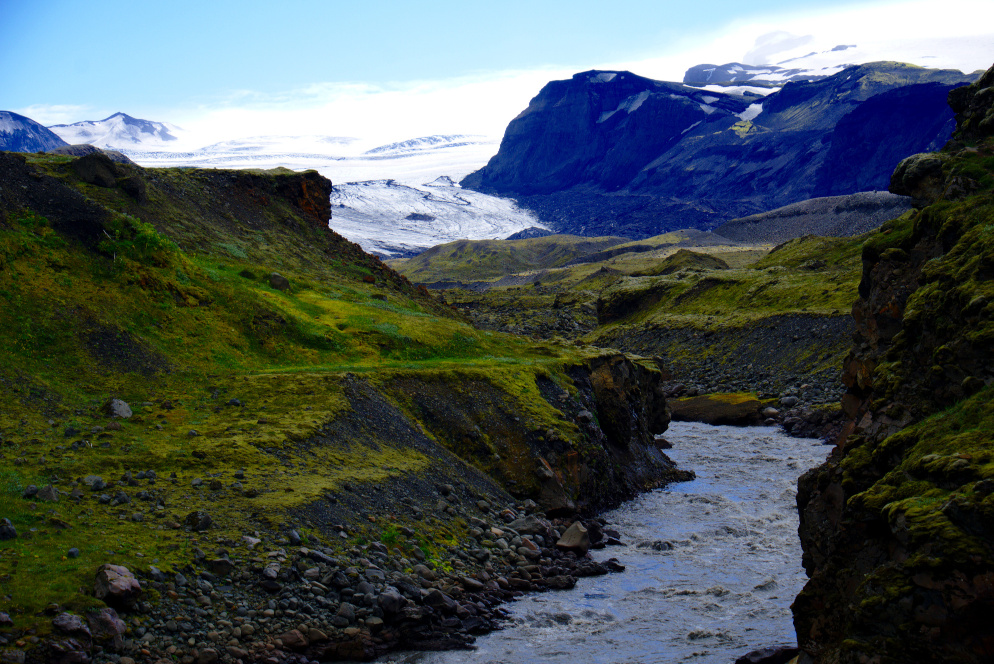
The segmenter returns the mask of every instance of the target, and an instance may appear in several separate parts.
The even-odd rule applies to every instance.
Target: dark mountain
[[[894,166],[902,158],[945,142],[951,133],[953,113],[944,102],[949,90],[976,78],[957,71],[927,69],[895,63],[881,62],[847,68],[838,74],[811,82],[787,82],[780,90],[760,99],[696,89],[682,84],[654,81],[626,72],[583,72],[568,80],[550,82],[508,126],[498,153],[484,168],[464,178],[463,187],[514,197],[558,232],[646,237],[681,227],[712,228],[729,219],[750,215],[815,197],[885,189]]]
[[[33,152],[46,151],[67,145],[65,141],[44,126],[24,116],[9,111],[0,111],[0,151],[23,152]]]

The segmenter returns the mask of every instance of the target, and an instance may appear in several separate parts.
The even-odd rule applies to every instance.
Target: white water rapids
[[[627,568],[625,572],[581,579],[573,590],[530,595],[510,605],[514,622],[504,630],[477,639],[477,650],[436,653],[405,653],[384,657],[384,661],[411,664],[492,664],[512,662],[615,663],[649,664],[683,662],[729,664],[749,651],[763,647],[795,644],[789,605],[804,583],[795,504],[796,480],[805,470],[822,462],[830,449],[816,440],[791,438],[772,428],[715,427],[696,423],[673,423],[665,436],[674,446],[668,453],[681,468],[694,470],[698,478],[643,495],[604,516],[626,544],[592,552],[598,561],[614,556]]]

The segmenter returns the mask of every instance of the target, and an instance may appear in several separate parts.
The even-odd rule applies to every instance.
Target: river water
[[[789,604],[805,582],[797,533],[796,480],[805,470],[822,462],[830,448],[815,440],[791,438],[770,427],[717,427],[694,423],[673,423],[665,436],[675,447],[667,452],[681,468],[694,470],[698,478],[643,495],[604,516],[626,544],[591,552],[598,561],[614,556],[627,567],[626,572],[581,579],[573,590],[530,595],[510,605],[513,623],[504,630],[479,638],[473,651],[394,654],[384,661],[408,664],[490,664],[515,662],[612,663],[662,663],[729,664],[747,652],[761,647],[795,644]]]

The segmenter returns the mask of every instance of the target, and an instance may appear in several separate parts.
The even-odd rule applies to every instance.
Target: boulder
[[[0,541],[16,539],[17,533],[15,528],[10,520],[6,518],[0,519]]]
[[[563,534],[563,536],[556,543],[557,548],[566,551],[572,551],[578,556],[585,556],[590,547],[590,538],[587,530],[579,521],[575,521]]]
[[[290,289],[290,281],[285,277],[275,272],[270,274],[268,280],[271,287],[277,290],[286,291]]]
[[[207,513],[200,511],[195,511],[188,514],[185,519],[184,523],[194,531],[201,532],[209,529],[212,524],[212,519]]]
[[[104,489],[107,485],[101,476],[93,475],[88,475],[83,478],[82,483],[88,487],[93,491],[99,491]]]
[[[102,410],[107,415],[112,418],[129,419],[133,414],[131,408],[126,402],[115,398],[105,403]]]
[[[551,526],[548,522],[533,515],[529,515],[512,521],[507,526],[521,534],[543,534],[549,530]]]
[[[764,406],[762,402],[748,394],[714,394],[668,400],[673,419],[677,421],[693,421],[716,425],[750,426],[761,423],[763,419],[761,410]]]
[[[116,608],[129,609],[135,605],[142,594],[141,586],[133,574],[126,567],[110,564],[104,564],[97,570],[94,587],[94,593],[97,599],[103,600],[109,605]]]
[[[58,502],[59,498],[59,491],[50,484],[38,491],[36,497],[37,499],[44,502]]]
[[[55,617],[52,621],[53,627],[63,633],[74,637],[78,639],[88,639],[92,636],[90,629],[81,617],[67,612],[62,612]]]

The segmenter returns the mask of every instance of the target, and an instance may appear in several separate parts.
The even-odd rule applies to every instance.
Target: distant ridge
[[[779,244],[791,239],[809,235],[829,237],[850,237],[865,233],[878,227],[886,221],[898,217],[911,208],[911,198],[882,191],[857,193],[849,195],[817,198],[796,203],[766,212],[729,221],[715,229],[716,234],[742,242]]]
[[[68,145],[64,140],[43,125],[27,117],[8,111],[0,111],[0,150],[14,152],[42,152]]]
[[[120,148],[153,147],[167,145],[178,141],[177,134],[183,132],[180,128],[171,124],[135,118],[122,112],[118,112],[102,120],[94,121],[83,121],[70,124],[53,125],[48,128],[71,144],[91,144],[101,148]]]

